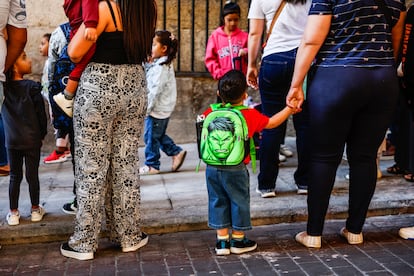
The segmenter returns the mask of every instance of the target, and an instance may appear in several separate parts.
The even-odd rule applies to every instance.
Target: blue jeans
[[[4,83],[0,81],[0,113],[1,115],[1,111],[4,99]]]
[[[1,112],[0,114],[0,166],[4,166],[8,164],[7,152],[5,146],[5,138],[3,122],[1,115]]]
[[[160,149],[168,156],[173,156],[177,154],[182,151],[182,148],[176,145],[174,142],[166,133],[167,125],[168,127],[169,118],[163,119],[158,119],[148,116],[145,119],[144,141],[146,145],[145,150],[145,155],[146,159],[145,164],[158,170],[160,169]]]
[[[259,84],[262,106],[262,112],[269,117],[282,110],[286,105],[286,98],[290,85],[293,74],[296,54],[296,49],[287,52],[277,53],[264,57],[262,61],[259,76]],[[279,170],[279,157],[280,144],[283,143],[286,130],[287,123],[285,122],[276,128],[263,130],[260,146],[260,172],[258,176],[258,189],[262,191],[274,191]],[[294,178],[297,185],[301,187],[308,187],[308,177],[307,166],[309,155],[306,142],[306,134],[308,126],[308,110],[305,102],[303,106],[303,111],[297,114],[293,115],[293,121],[296,134],[296,142],[298,158],[298,167],[294,174]]]
[[[252,228],[250,214],[250,206],[249,173],[244,163],[236,166],[213,166],[207,165],[206,172],[206,179],[208,194],[208,227],[215,229],[231,228],[240,231],[250,230]]]
[[[377,168],[376,161],[378,148],[382,142],[396,106],[398,95],[398,86],[395,68],[391,67],[382,68],[332,67],[327,68],[317,67],[313,76],[310,81],[308,92],[308,103],[310,116],[309,141],[312,145],[310,153],[308,199],[308,218],[307,231],[309,235],[318,236],[322,234],[325,216],[329,203],[331,192],[335,182],[336,172],[342,157],[344,145],[347,145],[347,156],[350,169],[348,217],[346,221],[346,229],[353,233],[360,233],[362,229],[370,202],[375,190],[377,175]]]

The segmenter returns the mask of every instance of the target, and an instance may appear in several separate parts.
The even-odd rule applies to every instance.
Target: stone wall
[[[195,30],[194,49],[194,72],[205,72],[204,61],[203,63],[206,37],[219,25],[220,0],[210,0],[208,12],[206,12],[206,0],[195,0],[194,21],[192,21],[191,0],[171,0],[166,2],[166,29],[171,30],[174,34],[178,34],[178,28],[180,24],[180,53],[182,57],[180,64],[181,71],[190,72],[191,68],[190,60],[191,50],[191,30],[193,26]],[[195,142],[195,117],[212,103],[216,100],[216,82],[206,74],[192,78],[190,73],[188,77],[177,77],[178,96],[176,108],[170,120],[168,132],[177,143]],[[32,74],[27,77],[39,82],[45,58],[39,55],[39,45],[43,34],[50,33],[60,24],[67,20],[62,7],[64,0],[26,0],[28,19],[28,41],[26,47],[26,52],[32,59]],[[248,1],[237,1],[242,8],[240,27],[247,30],[247,19]],[[54,146],[53,130],[51,126],[44,144],[43,151],[48,152],[52,150]],[[158,29],[163,28],[164,10],[163,1],[158,1]],[[206,14],[210,15],[209,20],[208,34],[205,33]],[[178,23],[178,2],[181,2],[180,11],[181,19]]]

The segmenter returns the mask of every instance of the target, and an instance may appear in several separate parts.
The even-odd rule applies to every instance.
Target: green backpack
[[[256,154],[253,139],[249,139],[248,134],[248,128],[245,119],[240,110],[249,108],[245,106],[231,106],[231,104],[222,105],[221,103],[211,104],[212,112],[208,114],[204,120],[198,120],[197,125],[197,137],[199,156],[206,164],[213,165],[238,165],[245,159],[250,152],[252,162],[252,166],[254,173],[256,166]]]

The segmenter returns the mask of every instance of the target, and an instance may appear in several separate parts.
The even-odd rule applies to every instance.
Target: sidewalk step
[[[207,224],[207,194],[204,177],[205,165],[201,166],[200,172],[194,172],[199,161],[197,156],[195,144],[186,144],[182,147],[188,151],[187,158],[179,172],[172,173],[168,171],[171,166],[171,159],[163,155],[161,169],[162,173],[157,175],[141,176],[141,183],[142,229],[150,234],[200,230],[208,229]],[[74,216],[63,213],[60,209],[64,203],[69,202],[73,199],[72,191],[73,177],[72,166],[70,162],[40,166],[41,194],[41,201],[47,212],[43,220],[34,224],[30,220],[30,202],[25,181],[21,184],[21,192],[19,204],[21,215],[20,224],[16,226],[8,226],[5,218],[8,211],[8,177],[0,178],[0,215],[0,244],[11,244],[58,241],[66,240],[73,231],[74,227]],[[263,199],[255,192],[257,180],[257,175],[250,172],[251,196],[251,213],[253,225],[265,225],[289,222],[307,221],[307,214],[306,195],[297,195],[293,175],[297,160],[293,156],[281,166],[276,188],[277,197]],[[370,206],[369,216],[378,216],[414,213],[414,183],[407,182],[403,178],[389,175],[385,172],[385,168],[393,164],[391,159],[390,161],[381,161],[381,168],[384,173],[384,177],[378,181],[377,188]],[[343,177],[347,172],[347,164],[345,160],[338,169],[337,177],[328,212],[327,219],[342,219],[347,217],[348,193],[348,181]],[[287,143],[294,149],[294,140],[288,138]],[[143,161],[143,148],[139,151]]]

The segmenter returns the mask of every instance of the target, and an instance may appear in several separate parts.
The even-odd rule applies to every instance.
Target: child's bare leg
[[[230,245],[230,249],[231,253],[240,254],[252,251],[256,249],[257,248],[257,244],[255,241],[247,239],[243,231],[233,230]]]
[[[217,237],[218,239],[222,239],[229,240],[229,229],[227,228],[223,228],[225,229],[221,229],[217,230]]]
[[[229,229],[227,228],[222,228],[224,229],[219,229],[216,231],[217,235],[217,241],[215,250],[217,255],[228,255],[230,254]]]
[[[56,103],[59,107],[67,116],[72,117],[73,117],[73,109],[74,97],[77,89],[78,83],[78,81],[76,81],[69,79],[67,84],[66,87],[63,92],[53,96],[53,98]]]
[[[236,239],[240,240],[244,239],[245,234],[243,233],[245,232],[241,231],[233,230],[232,233],[232,239]]]
[[[75,95],[78,85],[79,82],[74,80],[69,79],[65,89],[64,92],[65,97],[66,99],[71,100]]]

